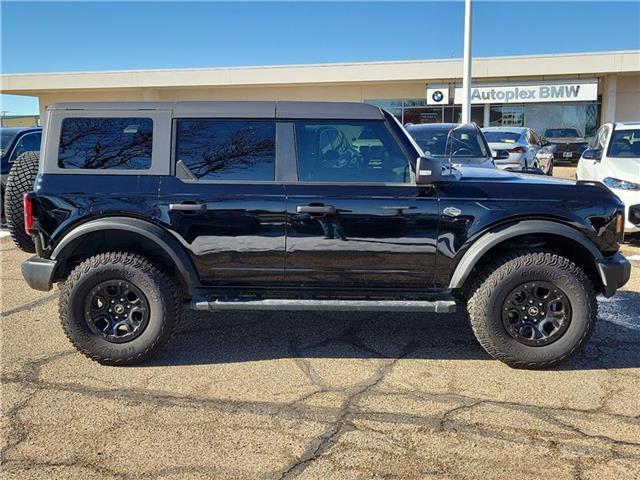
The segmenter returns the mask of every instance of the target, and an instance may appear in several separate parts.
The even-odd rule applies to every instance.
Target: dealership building
[[[459,122],[461,113],[462,60],[458,59],[221,68],[175,69],[1,75],[1,93],[38,97],[41,116],[48,105],[58,102],[118,101],[253,100],[290,100],[366,102],[381,106],[393,113],[402,123]],[[539,132],[549,127],[574,126],[591,136],[603,122],[640,120],[640,51],[622,51],[572,54],[475,58],[472,67],[472,120],[481,126],[494,125],[528,126]]]

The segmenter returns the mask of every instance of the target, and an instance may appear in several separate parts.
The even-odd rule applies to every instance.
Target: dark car
[[[9,172],[15,160],[22,154],[29,151],[40,151],[42,132],[42,127],[18,127],[14,128],[6,127],[0,128],[1,181],[2,189],[2,197],[4,200],[4,193]]]
[[[481,130],[474,124],[435,123],[431,124],[409,124],[404,126],[420,147],[426,156],[435,157],[445,159],[451,158],[452,164],[459,165],[466,165],[476,167],[495,168],[494,158]]]
[[[569,162],[577,164],[583,152],[587,149],[589,144],[585,137],[576,128],[570,127],[564,127],[560,128],[546,128],[543,135],[543,140],[555,146],[554,155],[555,162]]]
[[[622,236],[624,204],[604,186],[521,174],[490,168],[447,167],[439,158],[426,157],[392,114],[367,104],[286,102],[64,103],[48,107],[46,140],[35,191],[25,195],[25,229],[35,241],[36,255],[23,263],[22,272],[30,287],[45,291],[60,283],[59,313],[64,332],[80,352],[103,364],[123,365],[143,361],[167,344],[184,308],[205,311],[230,310],[304,310],[389,311],[399,316],[404,311],[445,313],[465,307],[477,339],[492,356],[514,367],[541,368],[556,364],[578,350],[588,338],[597,318],[596,294],[611,296],[630,279],[630,263],[618,252]]]

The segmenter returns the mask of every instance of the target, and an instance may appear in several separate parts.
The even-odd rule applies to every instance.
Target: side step
[[[225,298],[212,301],[193,301],[190,308],[198,311],[243,310],[286,311],[387,311],[450,313],[456,312],[456,302],[452,300],[424,301],[407,301],[393,300],[389,301],[367,300],[318,300],[296,299],[275,299],[253,300]]]

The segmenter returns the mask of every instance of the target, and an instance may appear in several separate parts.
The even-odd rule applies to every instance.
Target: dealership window
[[[269,181],[275,179],[275,125],[273,121],[259,120],[237,120],[188,119],[177,120],[176,137],[176,160],[181,162],[195,178],[206,180],[232,180]]]
[[[298,176],[300,181],[319,182],[344,182],[348,183],[367,182],[404,183],[411,181],[408,161],[382,121],[296,121],[295,126],[298,160]]]
[[[557,102],[513,104],[491,104],[490,109],[490,126],[525,126],[531,128],[540,134],[547,128],[554,128],[568,126],[576,128],[587,137],[593,137],[598,127],[600,97],[597,102]],[[367,100],[366,102],[388,110],[403,124],[440,123],[461,123],[461,105],[427,105],[426,99],[389,99],[387,100]],[[471,112],[471,121],[484,127],[484,105],[472,105]]]
[[[58,168],[75,169],[127,170],[145,170],[151,168],[153,121],[149,118],[139,118],[135,117],[123,118],[72,117],[63,119],[58,155]]]

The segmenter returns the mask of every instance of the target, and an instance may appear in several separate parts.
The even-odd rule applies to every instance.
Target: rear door
[[[285,199],[283,183],[276,181],[276,129],[273,107],[267,104],[253,112],[245,112],[245,118],[208,118],[201,115],[174,119],[173,132],[173,158],[175,174],[162,180],[159,202],[162,220],[177,234],[191,255],[203,284],[214,286],[273,286],[284,281],[285,217]]]
[[[353,290],[389,288],[426,290],[432,283],[438,222],[438,203],[434,187],[417,187],[413,180],[410,153],[404,150],[388,124],[382,120],[296,120],[294,124],[297,156],[297,182],[286,183],[287,217],[286,278],[288,283],[310,288]]]

